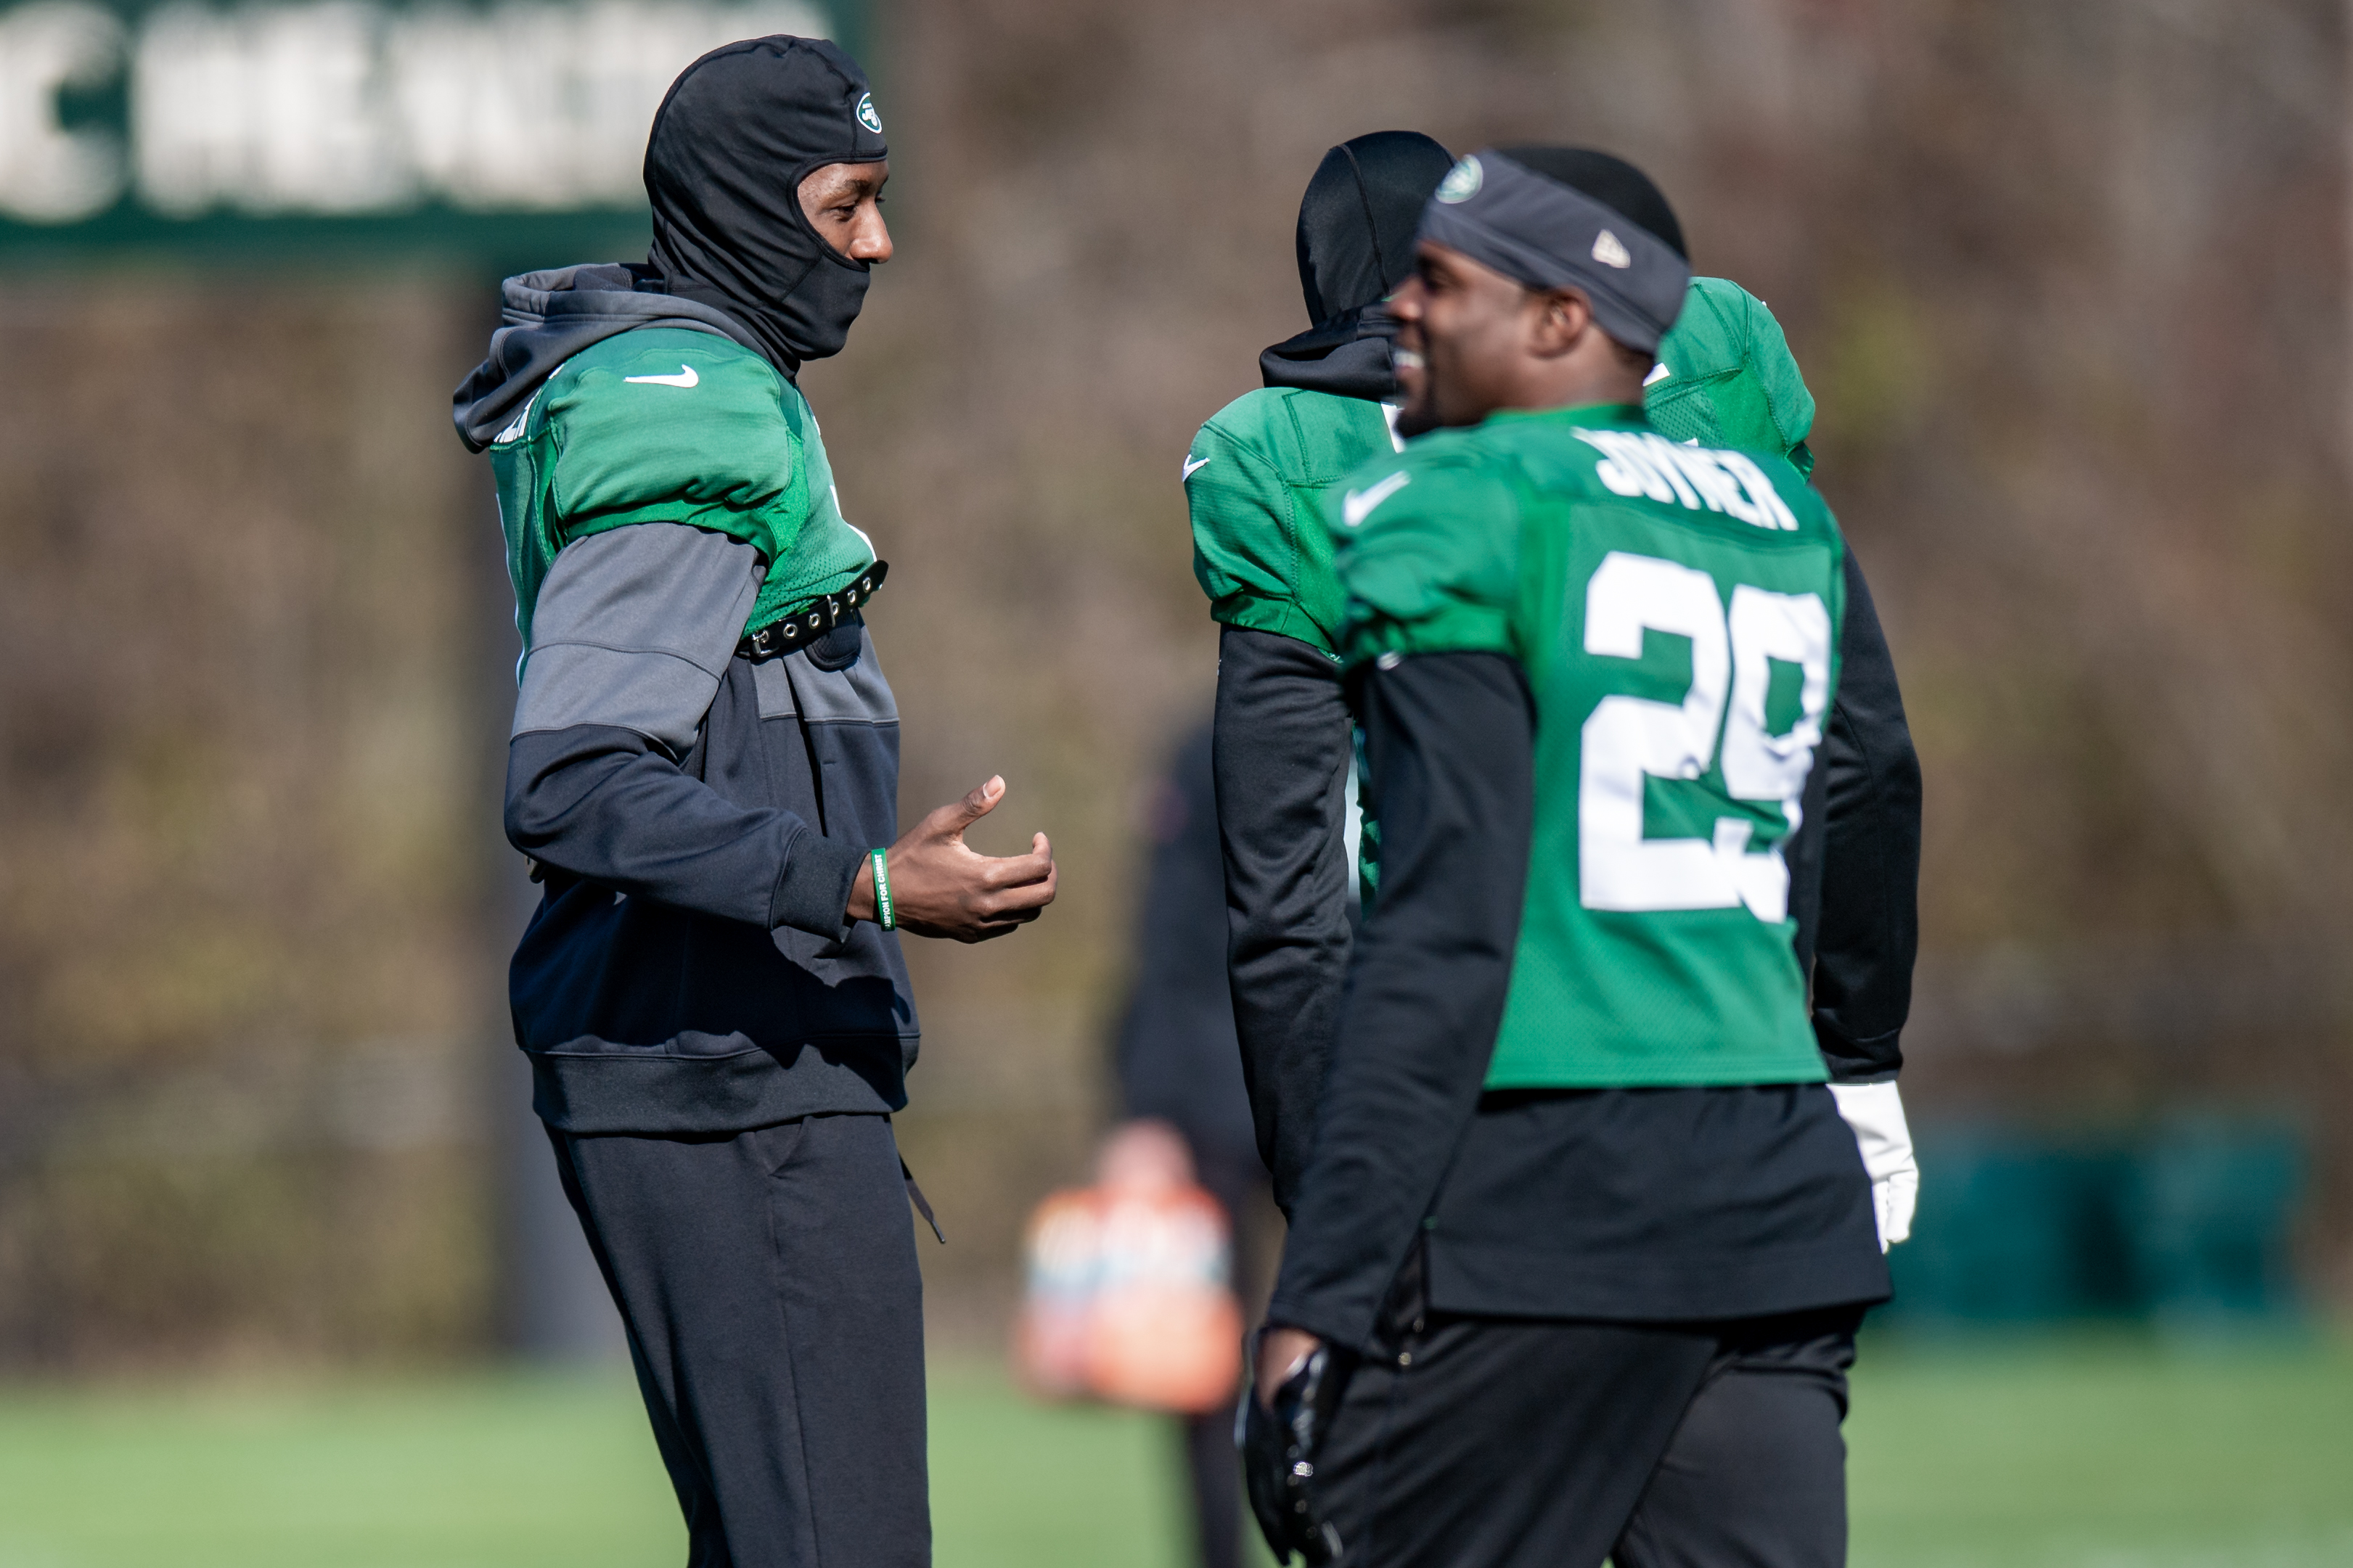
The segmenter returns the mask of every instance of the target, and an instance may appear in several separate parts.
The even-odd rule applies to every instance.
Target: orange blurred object
[[[1232,1400],[1240,1374],[1240,1310],[1229,1287],[1230,1225],[1220,1205],[1192,1180],[1191,1160],[1180,1137],[1164,1122],[1140,1121],[1123,1127],[1105,1145],[1095,1187],[1051,1194],[1033,1215],[1024,1239],[1029,1287],[1016,1335],[1016,1359],[1025,1384],[1042,1397],[1098,1399],[1143,1408],[1187,1413],[1216,1410]]]

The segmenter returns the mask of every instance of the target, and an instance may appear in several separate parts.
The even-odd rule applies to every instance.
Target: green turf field
[[[626,1377],[484,1374],[414,1382],[88,1392],[18,1388],[0,1393],[0,1568],[672,1568],[683,1556],[671,1502]],[[2353,1563],[2353,1347],[2341,1342],[2171,1352],[2127,1341],[2077,1340],[1868,1347],[1850,1430],[1857,1568],[2306,1568]],[[1020,1401],[991,1369],[968,1364],[936,1371],[933,1440],[938,1559],[943,1568],[1154,1568],[1178,1563],[1173,1445],[1161,1424],[1113,1413],[1042,1410]]]

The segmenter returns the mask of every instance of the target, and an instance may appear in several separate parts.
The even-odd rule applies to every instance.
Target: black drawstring
[[[901,1160],[902,1171],[908,1194],[915,1209],[930,1226],[941,1244],[944,1246],[944,1236],[932,1208],[902,1155]]]

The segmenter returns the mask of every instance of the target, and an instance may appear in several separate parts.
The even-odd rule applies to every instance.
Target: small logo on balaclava
[[[1466,155],[1454,165],[1437,188],[1436,197],[1440,203],[1454,205],[1466,201],[1478,193],[1483,182],[1483,169],[1475,155]]]
[[[855,117],[859,123],[876,135],[881,134],[882,128],[879,114],[873,103],[872,97],[870,92],[861,95],[855,110]]]
[[[1603,227],[1598,236],[1590,252],[1595,259],[1613,268],[1623,269],[1631,266],[1631,256],[1625,245],[1612,231]]]

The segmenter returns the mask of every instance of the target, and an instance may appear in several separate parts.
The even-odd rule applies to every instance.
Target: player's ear
[[[1572,288],[1530,291],[1530,305],[1535,316],[1530,331],[1530,346],[1538,358],[1557,358],[1574,350],[1588,332],[1594,330],[1589,301],[1582,291]]]

